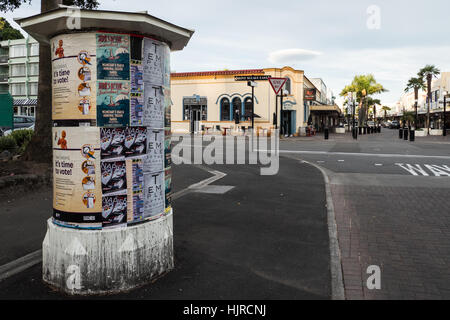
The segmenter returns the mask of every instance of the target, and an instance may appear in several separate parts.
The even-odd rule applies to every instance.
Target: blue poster
[[[96,52],[97,60],[97,80],[130,80],[130,39],[128,35],[104,33],[105,34],[97,34],[97,48]]]
[[[97,126],[101,127],[105,126],[108,127],[122,127],[129,126],[130,120],[130,86],[128,81],[97,81]]]

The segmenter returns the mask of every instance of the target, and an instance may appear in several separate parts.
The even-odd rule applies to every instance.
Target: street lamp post
[[[446,136],[446,98],[448,94],[448,93],[445,89],[443,92],[443,136]]]

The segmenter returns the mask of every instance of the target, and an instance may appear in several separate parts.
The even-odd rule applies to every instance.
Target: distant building
[[[14,100],[14,115],[24,115],[35,116],[37,101],[39,62],[39,44],[31,36],[24,39],[0,41],[0,93],[10,92]]]
[[[245,70],[231,70],[199,72],[171,73],[171,96],[173,104],[171,109],[172,119],[172,132],[177,133],[199,132],[203,128],[211,132],[225,129],[235,134],[251,127],[252,91],[245,81],[236,81],[239,77],[243,78],[247,76],[274,77],[288,78],[283,90],[287,93],[283,100],[283,114],[280,116],[280,107],[268,80],[258,80],[254,91],[255,129],[268,130],[274,128],[275,108],[278,103],[278,126],[281,121],[286,134],[293,135],[304,135],[308,124],[313,124],[316,120],[319,128],[321,123],[328,122],[333,125],[338,122],[334,120],[338,115],[335,110],[319,110],[316,118],[312,108],[316,105],[325,105],[326,99],[326,89],[323,95],[321,89],[317,88],[304,74],[303,70],[296,70],[290,67],[272,68]],[[312,100],[306,100],[304,96],[305,89],[312,89]],[[321,104],[322,96],[325,97],[325,103]],[[239,119],[239,123],[236,123],[236,115]]]

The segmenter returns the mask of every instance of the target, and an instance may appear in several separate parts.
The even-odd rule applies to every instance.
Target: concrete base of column
[[[169,271],[174,268],[173,249],[173,212],[172,212],[156,220],[125,228],[100,230],[80,230],[61,227],[56,225],[49,218],[47,232],[43,244],[43,280],[51,286],[68,294],[77,295],[109,294],[123,292],[140,286]]]

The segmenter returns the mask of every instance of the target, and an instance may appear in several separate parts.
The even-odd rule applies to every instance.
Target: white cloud
[[[269,54],[268,61],[274,64],[285,63],[289,64],[295,63],[301,61],[310,60],[315,58],[321,55],[323,53],[316,51],[308,50],[304,49],[294,48],[292,49],[285,49],[272,52]]]

